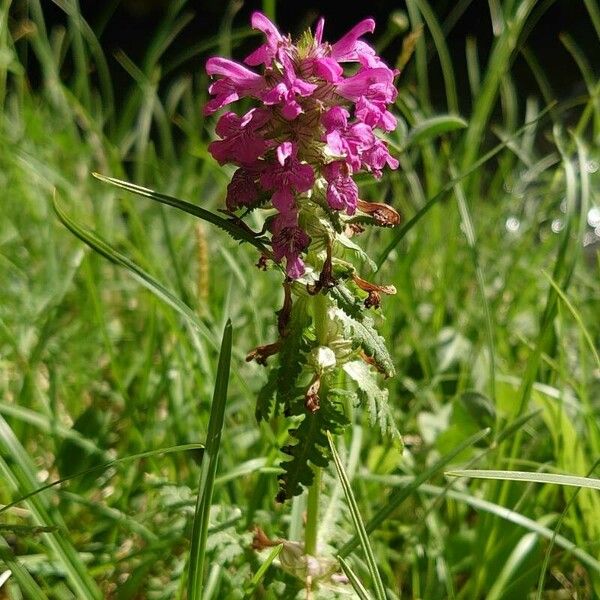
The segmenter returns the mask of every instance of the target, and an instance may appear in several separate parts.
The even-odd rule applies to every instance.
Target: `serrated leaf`
[[[347,374],[357,385],[360,399],[366,404],[370,414],[371,425],[377,423],[383,433],[390,436],[396,441],[401,442],[401,437],[395,423],[393,414],[389,406],[388,399],[388,390],[380,388],[377,382],[376,375],[370,367],[361,360],[348,362],[343,366],[344,370]]]
[[[306,352],[310,349],[306,337],[306,333],[311,321],[306,305],[306,298],[298,298],[292,308],[287,334],[283,341],[279,356],[279,366],[277,370],[277,405],[288,406],[297,395],[297,381],[301,374],[303,366],[306,362]]]
[[[329,431],[335,434],[340,433],[346,425],[348,421],[338,405],[331,401],[331,398],[326,398],[322,401],[320,409],[313,413],[307,412],[297,428],[290,431],[290,436],[298,440],[296,444],[285,448],[285,453],[291,456],[291,460],[282,462],[284,473],[279,476],[280,482],[280,499],[288,499],[302,493],[302,486],[310,486],[315,478],[311,464],[317,467],[326,467],[329,461],[330,453],[326,432]]]
[[[376,264],[361,247],[353,242],[350,238],[343,234],[338,234],[336,237],[336,241],[342,245],[345,248],[351,251],[363,262],[368,265],[370,269],[374,272],[377,270]]]
[[[385,345],[385,341],[374,328],[373,321],[370,317],[364,316],[360,321],[347,314],[343,309],[333,309],[335,318],[339,320],[347,331],[355,346],[362,348],[366,355],[373,359],[378,368],[388,377],[393,377],[395,374],[394,366],[390,355]]]
[[[273,403],[277,390],[277,370],[271,369],[267,380],[258,393],[256,402],[255,415],[257,422],[269,419],[273,412],[274,407]]]
[[[358,299],[344,283],[339,283],[328,292],[334,300],[339,308],[345,312],[349,316],[359,321],[364,318],[364,310],[363,306]]]

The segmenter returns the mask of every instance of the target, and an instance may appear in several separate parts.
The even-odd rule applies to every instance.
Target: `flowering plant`
[[[241,116],[229,110],[221,115],[216,125],[217,138],[208,149],[217,162],[236,166],[227,189],[226,208],[232,219],[241,225],[241,218],[258,209],[265,211],[264,231],[251,234],[266,245],[258,265],[266,269],[269,262],[285,271],[283,307],[278,311],[278,340],[250,351],[248,358],[266,366],[269,356],[278,355],[279,361],[258,396],[256,414],[259,421],[280,412],[294,421],[289,434],[297,441],[283,449],[292,459],[284,461],[278,498],[282,502],[313,483],[314,469],[328,464],[326,431],[340,432],[347,423],[343,403],[363,400],[384,430],[398,435],[387,408],[387,391],[380,388],[376,380],[378,373],[386,377],[394,375],[393,363],[369,313],[380,306],[380,294],[395,294],[393,286],[379,286],[360,278],[353,261],[373,265],[351,238],[362,232],[365,225],[392,227],[400,220],[398,214],[386,204],[361,201],[354,175],[363,171],[379,179],[385,166],[396,170],[398,163],[376,131],[392,132],[397,121],[388,109],[398,95],[393,83],[398,71],[390,69],[360,36],[374,31],[375,23],[371,18],[361,21],[333,45],[323,41],[324,19],[294,43],[280,32],[264,14],[254,12],[251,25],[265,34],[266,41],[245,59],[246,66],[222,57],[210,57],[205,68],[213,80],[209,88],[212,99],[204,106],[207,116],[246,97],[255,105]],[[355,382],[355,392],[342,386],[343,375]]]

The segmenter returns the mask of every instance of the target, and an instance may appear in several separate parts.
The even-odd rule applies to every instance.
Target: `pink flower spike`
[[[356,25],[332,46],[332,51],[331,55],[337,62],[345,62],[357,60],[357,44],[358,38],[367,33],[372,33],[375,28],[375,21],[369,18],[360,22]]]

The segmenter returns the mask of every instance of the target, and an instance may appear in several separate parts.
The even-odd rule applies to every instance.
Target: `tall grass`
[[[115,57],[132,79],[128,91],[114,90],[101,41],[71,0],[55,1],[66,14],[66,29],[48,29],[38,0],[27,0],[27,15],[11,11],[11,0],[0,3],[0,176],[3,192],[0,226],[0,502],[9,508],[0,510],[0,594],[10,598],[182,598],[189,592],[203,598],[303,598],[303,583],[281,568],[282,550],[253,552],[251,527],[258,525],[272,538],[299,538],[305,501],[275,505],[278,450],[286,434],[278,422],[256,426],[253,403],[265,376],[258,366],[243,362],[245,351],[273,337],[276,325],[272,310],[280,304],[278,273],[255,276],[256,251],[208,225],[197,234],[195,218],[93,179],[92,172],[133,181],[214,211],[221,206],[228,174],[213,163],[205,149],[212,132],[201,116],[206,84],[202,73],[164,81],[161,76],[198,54],[236,47],[250,32],[225,23],[219,35],[165,61],[165,52],[188,22],[189,2],[173,2],[139,66],[121,52]],[[371,430],[367,416],[349,406],[353,426],[345,439],[337,440],[336,468],[324,472],[319,547],[329,557],[339,556],[357,597],[420,598],[544,598],[555,592],[583,598],[600,597],[600,497],[597,490],[545,484],[550,474],[597,478],[600,447],[600,373],[597,360],[600,331],[600,264],[590,210],[600,205],[600,87],[593,60],[576,45],[576,31],[561,38],[584,84],[584,94],[559,103],[526,38],[550,2],[520,1],[489,2],[495,40],[486,61],[471,38],[464,43],[473,103],[469,110],[459,104],[454,62],[444,37],[453,21],[439,22],[428,0],[411,0],[406,4],[412,29],[423,26],[413,62],[400,79],[399,130],[390,136],[402,169],[361,191],[366,199],[387,200],[404,214],[399,231],[372,234],[367,243],[379,263],[378,279],[395,285],[399,293],[384,302],[385,331],[400,376],[389,382],[391,404],[406,445],[403,451]],[[539,472],[536,482],[452,479],[443,473],[463,468]],[[220,338],[229,318],[235,331],[226,404],[219,366]],[[531,98],[520,97],[511,72],[514,60],[523,58],[541,90]],[[437,106],[429,92],[432,62],[441,63],[446,102]],[[600,37],[598,2],[585,0],[591,23]],[[41,70],[41,86],[33,91],[27,76],[37,64]],[[332,584],[322,586],[316,597],[335,597],[342,592]],[[216,410],[223,410],[220,442],[209,436],[221,428]]]

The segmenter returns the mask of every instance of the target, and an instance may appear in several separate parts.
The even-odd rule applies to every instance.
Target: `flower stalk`
[[[355,240],[367,226],[393,227],[401,220],[397,212],[384,202],[368,202],[361,198],[355,176],[361,171],[379,179],[385,168],[396,169],[399,161],[391,155],[380,133],[393,131],[397,120],[388,109],[398,96],[394,81],[399,72],[389,68],[361,36],[374,31],[375,21],[365,18],[334,44],[323,41],[324,20],[294,42],[259,12],[252,15],[252,26],[265,34],[265,42],[246,58],[243,65],[222,57],[209,58],[205,69],[213,80],[208,90],[212,97],[204,109],[208,116],[245,97],[253,106],[242,115],[226,109],[218,119],[209,152],[222,165],[234,165],[225,200],[228,215],[239,221],[250,212],[263,216],[264,224],[261,233],[250,232],[271,248],[259,258],[258,268],[283,271],[284,302],[276,312],[277,338],[250,351],[246,359],[267,367],[269,378],[257,397],[256,417],[260,421],[282,414],[288,419],[290,444],[281,449],[290,459],[283,461],[277,500],[284,501],[308,489],[304,553],[316,558],[322,471],[330,459],[327,432],[338,434],[349,424],[345,409],[348,404],[366,403],[372,411],[372,421],[380,423],[385,432],[398,436],[387,406],[387,390],[380,388],[381,378],[394,376],[394,365],[376,328],[382,296],[396,293],[395,287],[369,282],[361,274],[373,264]]]

